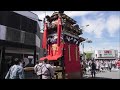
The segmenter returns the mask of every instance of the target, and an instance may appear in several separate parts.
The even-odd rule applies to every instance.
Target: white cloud
[[[108,50],[110,49],[114,49],[119,51],[120,53],[120,42],[107,40],[108,39],[98,38],[100,39],[95,39],[95,41],[91,40],[94,42],[92,43],[84,43],[84,49],[85,53],[87,51],[99,50],[108,49]],[[82,45],[80,45],[80,51],[83,51]],[[112,43],[111,44],[111,42],[112,42]]]
[[[80,16],[84,16],[92,13],[96,13],[98,11],[65,11],[65,15],[66,14],[71,17]]]
[[[104,15],[104,13],[100,13],[99,15],[98,13],[98,17],[103,17]]]
[[[96,13],[98,11],[64,11],[65,14],[71,17],[80,16],[84,16],[92,13]],[[41,19],[42,21],[45,16],[46,15],[44,14],[49,15],[51,16],[54,11],[31,11],[36,14],[37,14],[40,19]]]
[[[120,43],[119,42],[115,42],[111,44],[111,42],[102,42],[104,43],[99,43],[99,45],[98,46],[94,46],[95,50],[106,49],[114,49],[120,51]]]
[[[53,15],[51,14],[55,11],[31,11],[34,13],[38,15],[39,19],[44,20],[42,19],[46,16],[44,15]]]
[[[105,13],[104,13],[100,12],[102,13],[96,14],[96,16],[93,16],[90,18],[83,16],[82,21],[81,20],[82,24],[81,22],[82,26],[88,25],[86,24],[89,24],[89,27],[83,28],[85,32],[89,33],[91,33],[89,34],[94,33],[97,38],[101,38],[102,34],[104,31],[105,30],[107,30],[109,32],[110,36],[113,36],[111,37],[115,36],[115,31],[116,33],[119,29],[120,31],[120,16],[116,15],[111,15],[107,17],[109,18],[105,18],[104,14],[105,16]]]
[[[107,19],[104,17],[105,13],[104,12],[92,11],[65,11],[64,13],[73,18],[73,17],[78,16],[82,17],[81,23],[80,26],[84,26],[88,24],[89,24],[89,27],[84,28],[85,32],[89,33],[93,33],[94,34],[96,38],[101,38],[102,34],[105,29],[107,29],[110,34],[110,36],[114,36],[114,34],[118,29],[119,31],[120,25],[120,17],[116,15],[110,15]],[[51,16],[54,11],[31,11],[36,14],[37,14],[40,19],[41,19],[42,21],[45,16],[46,15],[44,14],[49,15]],[[86,17],[86,15],[92,15],[91,18]],[[41,23],[41,28],[43,28],[43,23]]]
[[[64,13],[69,16],[72,17],[79,16],[83,16],[87,15],[91,13],[97,13],[94,11],[65,11]],[[47,15],[51,16],[54,12],[55,11],[31,11],[34,13],[38,15],[39,19],[44,20],[42,19],[46,16],[44,15]],[[43,28],[43,23],[41,23],[41,28]]]
[[[107,12],[99,12],[99,13],[96,11],[97,12],[93,11],[65,11],[64,13],[71,17],[72,17],[72,18],[77,16],[82,17],[80,26],[84,26],[89,24],[89,26],[84,28],[83,28],[85,32],[89,33],[90,34],[91,34],[97,38],[94,38],[94,40],[97,40],[93,43],[89,44],[85,44],[84,52],[85,51],[91,51],[91,49],[94,50],[100,50],[104,48],[107,49],[116,49],[120,51],[120,43],[118,42],[112,42],[112,43],[104,39],[104,41],[102,37],[101,39],[102,35],[102,32],[103,34],[104,30],[108,30],[106,31],[110,32],[106,34],[109,34],[110,33],[110,36],[114,36],[116,31],[119,30],[120,30],[120,16],[111,14],[110,13],[106,19],[106,16]],[[46,12],[46,15],[50,15],[51,16],[54,11],[33,11],[32,12],[37,14],[40,19],[41,19],[42,21],[45,16],[45,12]],[[43,22],[41,25],[41,28],[43,28]],[[80,45],[81,49],[80,47],[80,51],[82,51],[82,47]],[[88,17],[86,15],[92,15]],[[99,40],[98,38],[101,38],[100,41]],[[96,46],[95,42],[96,43],[98,44]],[[91,40],[90,37],[89,39]],[[97,41],[98,41],[100,42],[96,42]],[[77,19],[76,21],[78,21]],[[88,37],[87,35],[86,37]],[[100,43],[101,42],[103,43]]]
[[[104,25],[105,19],[103,18],[93,19],[89,19],[84,17],[83,19],[82,17],[82,26],[89,25],[88,27],[83,28],[84,31],[88,33],[94,33],[96,37],[96,38],[100,38],[105,27],[105,23]]]
[[[120,30],[120,16],[115,15],[111,15],[107,20],[106,25],[106,27],[108,31],[110,34],[110,36],[114,36],[114,33],[118,30]]]
[[[109,43],[105,45],[103,44],[102,46],[102,44],[95,46],[97,45],[91,45],[87,46],[87,44],[84,49],[85,52],[89,51],[100,50],[106,49],[107,50],[111,49],[118,50],[120,53],[120,45],[118,44],[113,45],[110,43]],[[80,51],[82,51],[82,47],[80,45]]]
[[[51,16],[52,15],[54,11],[31,11],[34,13],[38,15],[39,19],[43,20],[45,16],[46,15],[50,15]],[[41,29],[43,29],[43,22],[41,22],[40,25]],[[42,30],[41,32],[43,32]]]

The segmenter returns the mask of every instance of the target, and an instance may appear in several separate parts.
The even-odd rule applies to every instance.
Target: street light
[[[88,40],[88,37],[85,41],[81,42],[81,43],[83,50],[83,61],[84,59],[84,42],[91,43],[93,42],[90,40]],[[87,27],[90,25],[86,25],[84,26],[80,26],[81,31],[84,31],[84,29],[82,28]]]
[[[41,22],[43,20],[39,19],[37,20]]]
[[[85,58],[84,47],[84,43],[87,42],[88,43],[92,43],[92,41],[87,39],[80,44],[82,44],[83,52],[83,61]]]
[[[90,25],[86,25],[84,26],[80,26],[80,28],[83,32],[84,30],[82,29],[89,26]]]
[[[83,28],[84,27],[88,27],[89,25],[90,24],[83,26],[79,26]]]

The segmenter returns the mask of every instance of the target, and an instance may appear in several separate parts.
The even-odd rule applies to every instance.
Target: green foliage
[[[92,59],[92,53],[85,53],[86,57],[86,59]]]

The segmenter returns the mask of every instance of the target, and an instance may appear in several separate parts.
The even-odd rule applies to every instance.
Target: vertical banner
[[[47,23],[44,23],[44,30],[42,43],[42,48],[47,49]]]
[[[58,36],[57,41],[57,45],[60,46],[61,33],[62,29],[62,25],[61,18],[59,16],[58,21],[57,32]]]
[[[78,61],[78,50],[77,45],[75,51],[76,49],[76,61]]]
[[[70,45],[69,43],[68,48],[69,52],[68,50],[69,56],[69,61],[71,61],[71,52],[70,47],[71,49]]]
[[[65,62],[65,66],[66,72],[70,73],[75,72],[79,72],[80,70],[80,66],[79,57],[78,53],[79,55],[78,50],[79,47],[75,45],[66,43],[64,47],[65,49],[65,53],[64,51],[65,54],[64,55],[65,59],[64,57]],[[76,54],[76,52],[77,52],[77,53]],[[77,60],[77,61],[76,62],[76,60]]]

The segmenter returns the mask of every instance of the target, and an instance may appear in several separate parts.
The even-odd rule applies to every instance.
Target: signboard
[[[103,56],[106,57],[113,57],[112,51],[110,50],[104,50],[104,52]]]

